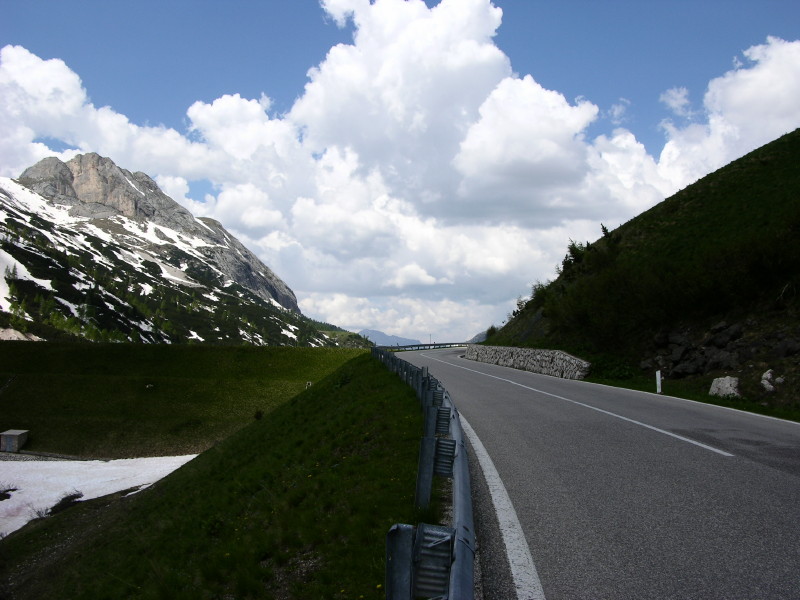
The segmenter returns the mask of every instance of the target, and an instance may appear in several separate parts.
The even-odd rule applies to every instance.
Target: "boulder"
[[[738,388],[739,381],[737,377],[727,376],[725,377],[717,378],[713,380],[711,387],[708,395],[722,397],[741,397]]]
[[[775,391],[775,387],[773,381],[773,371],[774,370],[770,369],[762,374],[761,381],[761,386],[766,392],[770,393]]]
[[[737,340],[742,336],[743,332],[742,326],[738,324],[731,325],[733,326],[728,327],[716,334],[709,340],[709,344],[719,348],[725,348],[733,341]]]
[[[792,356],[796,354],[800,353],[800,340],[794,339],[784,339],[776,345],[773,351],[773,356],[776,358],[783,358]]]
[[[683,345],[678,345],[673,347],[671,353],[670,360],[675,363],[679,362],[683,358],[687,351],[687,347]]]
[[[688,358],[688,359],[676,365],[670,373],[672,377],[680,378],[691,375],[702,373],[704,369],[704,359],[700,356],[695,355]]]
[[[736,353],[732,353],[725,350],[716,350],[716,349],[707,353],[706,371],[733,369],[738,365]]]

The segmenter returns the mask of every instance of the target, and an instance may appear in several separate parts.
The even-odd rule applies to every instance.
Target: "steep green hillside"
[[[391,524],[431,519],[431,514],[416,514],[413,508],[418,449],[423,420],[414,391],[367,354],[362,353],[294,397],[218,444],[150,488],[126,498],[107,498],[81,503],[47,519],[36,521],[0,541],[0,598],[62,599],[67,589],[69,598],[168,598],[172,599],[233,598],[383,598],[385,536]]]
[[[637,367],[662,368],[675,378],[766,366],[797,355],[800,350],[798,299],[800,292],[800,130],[796,130],[711,174],[611,232],[603,229],[602,237],[591,243],[571,242],[555,281],[534,285],[532,297],[488,343],[560,347],[584,354],[618,357]]]
[[[364,350],[351,349],[189,345],[26,342],[0,342],[0,430],[26,429],[31,431],[27,450],[97,458],[117,458],[198,453],[282,404],[306,388],[306,383],[319,381]]]

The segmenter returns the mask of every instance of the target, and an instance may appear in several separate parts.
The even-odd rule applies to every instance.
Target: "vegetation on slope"
[[[308,319],[314,327],[331,340],[335,341],[337,346],[343,348],[367,348],[375,346],[370,340],[356,333],[344,329],[338,326],[325,322]]]
[[[13,209],[0,203],[0,250],[13,260],[0,274],[9,290],[10,312],[0,311],[0,327],[11,327],[49,340],[84,339],[92,341],[169,343],[198,342],[232,345],[247,343],[258,345],[328,346],[336,345],[320,333],[312,320],[265,299],[236,281],[220,281],[220,274],[213,264],[200,262],[176,246],[165,245],[160,264],[144,259],[139,267],[130,257],[132,249],[121,242],[57,225],[37,214]],[[175,273],[190,278],[191,283],[178,283]],[[162,271],[168,267],[175,272],[167,277]]]
[[[48,519],[33,522],[0,543],[0,596],[19,599],[60,597],[68,589],[72,598],[348,598],[383,598],[385,534],[393,523],[423,521],[427,516],[414,513],[413,506],[418,445],[422,427],[420,409],[412,390],[368,355],[362,353],[310,388],[207,451],[154,486],[125,499],[105,498],[76,505]]]
[[[711,174],[611,232],[603,226],[602,237],[591,243],[571,242],[554,281],[534,284],[530,300],[521,300],[511,320],[486,343],[558,347],[595,359],[605,375],[634,374],[641,360],[651,357],[673,337],[672,350],[693,345],[699,347],[710,339],[709,331],[719,322],[742,324],[743,338],[737,349],[739,369],[752,363],[756,371],[771,360],[787,357],[770,355],[770,348],[788,340],[791,355],[800,336],[797,328],[800,298],[800,130],[796,130]],[[792,369],[796,361],[781,368]],[[726,365],[735,368],[735,360]]]
[[[111,458],[188,454],[202,451],[252,421],[255,414],[265,415],[303,390],[308,382],[318,381],[364,350],[258,347],[242,346],[103,344],[31,342],[0,342],[0,398],[3,408],[0,412],[0,432],[10,428],[31,430],[26,450],[59,453],[80,457]]]

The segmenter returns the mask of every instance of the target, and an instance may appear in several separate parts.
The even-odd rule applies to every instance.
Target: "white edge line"
[[[640,390],[616,386],[608,384],[594,382],[574,379],[570,381],[580,384],[591,386],[601,386],[607,388],[628,391],[647,395],[655,399],[663,399],[676,400],[684,402],[691,403],[704,407],[712,407],[718,409],[734,412],[742,415],[775,421],[796,426],[800,426],[800,421],[796,421],[750,411],[728,406],[665,394],[660,394],[645,390]],[[520,369],[514,369],[520,372],[547,377],[554,377],[548,375],[540,374]],[[478,363],[482,362],[469,359],[462,359]],[[428,357],[441,362],[446,362],[429,356]],[[454,366],[459,366],[452,363],[445,363]],[[492,365],[492,363],[480,363],[483,364]]]
[[[474,453],[479,463],[489,490],[501,532],[518,600],[545,600],[543,589],[518,517],[500,477],[488,453],[475,432],[463,416],[459,415],[462,428],[470,442]]]
[[[644,423],[623,416],[597,407],[531,387],[514,381],[466,367],[447,362],[428,355],[426,357],[452,366],[489,377],[545,395],[581,406],[622,420],[651,430],[674,438],[683,441],[726,457],[732,457],[735,455],[702,443]]]
[[[641,394],[645,394],[656,399],[663,399],[676,400],[684,402],[691,403],[704,407],[712,407],[723,410],[735,412],[741,415],[746,415],[793,425],[800,426],[800,421],[794,421],[790,420],[727,406],[680,397],[667,394],[660,394],[644,390],[638,390],[630,388],[624,388],[607,384],[578,380],[572,380],[576,382],[587,385],[595,385],[613,389],[624,390]]]

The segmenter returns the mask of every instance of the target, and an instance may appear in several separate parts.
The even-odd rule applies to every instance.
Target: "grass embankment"
[[[774,405],[745,396],[739,398],[710,396],[709,391],[711,376],[672,380],[662,380],[662,394],[675,397],[761,414],[768,416],[800,422],[800,409],[792,405]],[[594,376],[590,374],[585,381],[616,387],[654,393],[656,392],[656,385],[655,378],[638,375],[620,379],[616,379],[603,376]]]
[[[226,347],[191,345],[158,345],[0,342],[0,432],[10,428],[31,430],[26,450],[96,458],[116,458],[188,454],[202,451],[252,421],[257,412],[264,415],[305,389],[306,381],[317,382],[362,351],[349,349]]]
[[[525,305],[520,316],[504,328],[504,337],[519,341],[539,337],[621,355],[650,342],[655,333],[694,324],[709,326],[726,318],[732,322],[767,309],[780,314],[800,299],[800,167],[796,158],[800,149],[800,128],[705,177],[614,230],[592,243],[571,242],[555,281],[534,286],[532,297]]]
[[[126,499],[105,498],[80,504],[52,517],[32,523],[0,542],[0,596],[18,599],[62,597],[66,590],[71,598],[356,598],[383,598],[385,534],[393,523],[436,519],[413,512],[418,446],[422,428],[421,411],[412,390],[368,355],[363,353],[261,419],[250,424],[150,488]]]
[[[794,348],[800,335],[800,201],[800,128],[697,181],[614,230],[601,229],[602,236],[593,243],[570,241],[555,280],[533,285],[530,300],[520,300],[508,323],[490,336],[486,344],[561,349],[592,362],[592,376],[599,382],[655,391],[654,373],[659,368],[668,378],[664,393],[794,419],[800,418],[800,356]],[[737,376],[745,399],[733,401],[713,399],[707,395],[714,377]],[[740,337],[716,346],[713,329],[721,323],[741,325]],[[760,378],[768,369],[785,380],[774,393],[764,392]]]

